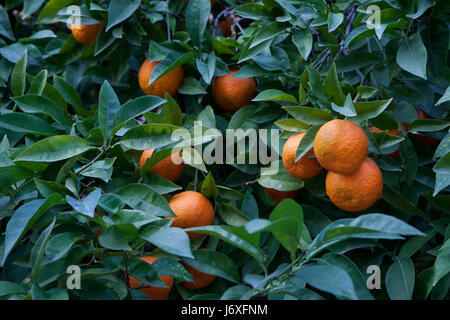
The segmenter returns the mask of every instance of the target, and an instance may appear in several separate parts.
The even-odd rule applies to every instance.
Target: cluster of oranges
[[[288,172],[292,176],[302,179],[312,178],[320,173],[322,167],[328,170],[326,178],[326,192],[331,201],[340,209],[350,212],[357,212],[370,208],[382,195],[383,183],[382,174],[376,163],[367,157],[368,149],[368,140],[363,130],[357,125],[347,120],[336,119],[325,123],[318,131],[315,138],[313,148],[296,162],[296,151],[305,133],[301,133],[291,136],[284,145],[282,153],[283,164]]]

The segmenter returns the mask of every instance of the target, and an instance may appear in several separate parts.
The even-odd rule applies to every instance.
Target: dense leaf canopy
[[[447,299],[450,286],[450,86],[449,50],[450,4],[449,0],[189,0],[150,1],[146,0],[5,0],[0,7],[0,299],[149,299],[141,290],[129,286],[129,275],[153,286],[164,286],[158,276],[171,276],[175,281],[168,299],[411,299]],[[279,155],[271,163],[257,162],[210,163],[198,152],[216,143],[217,132],[224,135],[228,129],[277,131],[281,142],[267,141],[267,145],[280,154],[284,143],[293,133],[306,132],[296,152],[298,160],[310,151],[319,127],[332,119],[347,119],[361,126],[369,140],[369,155],[383,172],[383,197],[365,211],[350,214],[336,207],[325,194],[325,170],[312,179],[296,179],[284,169]],[[170,225],[175,215],[169,204],[172,195],[194,189],[209,198],[215,210],[214,224],[188,229],[204,236],[190,239],[187,230]],[[256,90],[252,100],[236,112],[227,112],[218,107],[216,94],[226,94],[224,89],[212,90],[215,79],[238,69],[235,79],[254,78]],[[174,95],[146,96],[139,85],[138,74],[144,60],[160,61],[149,77],[149,85],[182,68],[183,82]],[[179,146],[186,166],[180,179],[172,182],[148,171]],[[91,25],[103,23],[92,45],[81,44],[69,29],[71,24]],[[182,284],[193,279],[186,266],[217,277],[204,289],[188,289]],[[295,200],[287,199],[276,205],[266,193],[266,188],[295,193]],[[67,286],[74,265],[81,269],[81,289],[73,290]],[[232,160],[252,158],[249,146],[238,150]],[[148,149],[155,149],[151,159],[140,165],[141,153]],[[137,258],[146,256],[160,257],[151,265]],[[279,164],[279,172],[272,174],[265,169],[271,164]],[[380,278],[378,289],[366,285]]]

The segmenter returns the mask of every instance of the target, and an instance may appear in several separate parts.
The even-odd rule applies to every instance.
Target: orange
[[[214,209],[210,201],[202,194],[194,191],[186,191],[175,195],[170,201],[169,205],[173,211],[177,216],[176,218],[172,217],[167,217],[173,220],[172,227],[177,227],[185,229],[188,228],[212,225],[215,217]],[[192,232],[188,232],[189,238],[198,238],[204,236],[201,234]]]
[[[184,69],[180,66],[171,71],[152,83],[148,86],[149,81],[152,73],[154,69],[161,61],[154,61],[149,64],[149,58],[147,58],[142,65],[139,72],[138,76],[139,84],[141,88],[146,95],[151,95],[158,96],[163,98],[166,92],[173,96],[176,94],[183,81],[184,77]]]
[[[246,78],[242,79],[234,78],[232,77],[240,70],[235,68],[236,69],[231,69],[231,73],[215,78],[212,85],[212,91],[215,102],[222,110],[232,113],[243,107],[252,103],[251,101],[255,96],[256,81],[252,78]]]
[[[275,189],[269,188],[264,188],[264,189],[271,199],[277,204],[278,204],[285,199],[294,199],[296,198],[298,194],[298,190],[292,191],[287,191],[289,192],[284,191],[280,191]]]
[[[357,125],[347,120],[342,120],[336,119],[323,124],[316,135],[314,143],[314,151],[318,162],[325,168],[335,173],[345,174],[349,174],[356,171],[364,160],[368,152],[368,140],[363,130]]]
[[[297,178],[304,179],[311,178],[319,174],[321,170],[318,163],[316,159],[311,156],[314,154],[314,148],[307,152],[299,161],[295,162],[296,157],[296,153],[298,146],[302,139],[305,134],[304,132],[293,135],[289,138],[284,145],[282,152],[282,161],[284,166],[289,174]]]
[[[388,154],[388,156],[395,160],[396,158],[397,160],[400,156],[399,150],[396,150],[395,152]],[[388,134],[396,136],[400,136],[400,134],[399,130],[395,129],[394,130],[390,130],[387,132]],[[383,130],[373,126],[371,126],[370,129],[371,132],[376,133],[383,132]]]
[[[223,37],[230,37],[232,34],[232,27],[234,23],[234,19],[230,17],[226,17],[225,19],[218,23],[218,27],[221,29]]]
[[[100,32],[105,26],[105,24],[101,23],[97,23],[99,24],[84,25],[74,24],[71,25],[71,31],[76,40],[80,43],[86,46],[89,46],[95,42]]]
[[[150,286],[147,288],[141,288],[140,290],[147,295],[150,299],[155,300],[166,300],[173,286],[174,281],[172,277],[166,276],[159,276],[159,279],[165,283],[169,288],[161,287],[156,287]],[[129,275],[130,285],[131,288],[137,288],[142,284],[139,280]],[[142,257],[140,258],[150,264],[159,259],[155,257]]]
[[[189,273],[193,276],[194,282],[182,282],[181,284],[185,287],[191,289],[199,289],[204,288],[211,284],[216,278],[216,276],[198,271],[198,270],[185,264],[183,264],[183,265]]]
[[[181,152],[179,153],[173,154],[164,159],[153,166],[149,171],[150,172],[158,175],[164,178],[173,182],[179,179],[183,172],[185,166],[182,160]],[[154,149],[148,149],[143,152],[140,161],[140,167],[142,168],[145,164],[147,160],[153,155]]]
[[[383,183],[382,174],[376,163],[369,158],[366,158],[356,171],[348,175],[338,174],[331,171],[328,172],[326,178],[326,192],[332,202],[339,208],[345,211],[352,212],[358,212],[366,209],[372,206],[382,195]]]

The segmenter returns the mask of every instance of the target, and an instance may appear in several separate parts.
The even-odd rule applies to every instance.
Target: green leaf
[[[351,278],[346,271],[338,267],[329,265],[308,264],[303,266],[300,270],[295,273],[295,276],[301,279],[316,289],[327,292],[339,297],[343,297],[354,300],[358,299],[353,282]]]
[[[52,237],[49,241],[45,249],[45,253],[47,257],[49,257],[53,261],[59,260],[67,254],[76,242],[80,240],[83,236],[76,232],[62,232],[64,233],[59,233]]]
[[[187,234],[183,229],[170,227],[168,228],[158,228],[151,226],[144,231],[140,236],[143,239],[151,243],[162,250],[168,253],[182,257],[189,258],[194,258],[191,251],[190,246],[190,242],[189,238]]]
[[[246,4],[243,4],[235,8],[234,11],[240,16],[244,18],[247,18],[255,20],[260,20],[271,17],[271,15],[266,9],[263,5],[254,3],[250,3]]]
[[[155,215],[165,217],[170,216],[174,217],[175,215],[171,209],[166,199],[151,188],[149,186],[141,184],[128,184],[128,185],[119,190],[117,194],[120,198],[123,201],[132,208],[136,210],[140,210],[146,212],[150,212]]]
[[[295,30],[292,34],[292,42],[294,43],[303,59],[306,61],[308,58],[312,50],[313,42],[312,34],[310,30],[306,29],[301,29],[303,30]]]
[[[271,165],[279,169],[275,175],[271,171],[266,172],[262,172],[258,183],[264,187],[274,189],[281,191],[293,191],[301,189],[304,185],[303,181],[290,175],[286,170],[280,161],[276,162],[272,162]]]
[[[407,258],[403,258],[395,257],[395,261],[389,268],[386,274],[386,285],[389,296],[392,300],[411,300],[414,287],[415,275],[414,265],[411,259]]]
[[[101,246],[108,249],[114,250],[127,251],[131,250],[131,249],[125,236],[119,228],[115,226],[111,226],[101,233],[98,239]]]
[[[21,96],[25,93],[26,78],[27,56],[27,51],[25,51],[22,56],[16,64],[12,72],[11,77],[11,90],[14,96]]]
[[[216,237],[223,240],[228,243],[239,248],[251,256],[262,266],[264,266],[264,254],[261,249],[251,242],[253,241],[243,227],[212,226],[205,226],[194,228],[186,229],[186,231],[193,232],[197,232],[208,235]],[[245,238],[241,237],[245,235]]]
[[[296,106],[286,106],[282,108],[284,109],[292,116],[296,119],[302,122],[312,125],[320,125],[325,123],[333,119],[332,115],[329,111],[318,109],[308,107]]]
[[[37,240],[31,252],[30,257],[30,263],[32,266],[32,280],[35,281],[38,275],[39,268],[45,253],[45,250],[49,241],[51,233],[56,221],[55,217],[52,222],[41,234]]]
[[[141,3],[141,0],[111,0],[108,10],[108,23],[106,29],[106,31],[110,30],[111,28],[127,19],[137,10]]]
[[[446,102],[450,101],[450,85],[446,90],[444,94],[438,101],[436,104],[437,105],[439,105]]]
[[[71,205],[73,209],[81,213],[82,214],[92,218],[95,216],[95,211],[100,199],[102,193],[100,189],[97,189],[92,192],[85,198],[81,200],[77,200],[69,196],[66,196],[66,199],[69,205]]]
[[[231,258],[227,256],[222,253],[210,250],[205,249],[201,250],[197,250],[193,252],[194,259],[183,259],[183,262],[201,272],[214,275],[225,279],[234,283],[240,283],[240,278],[239,273],[237,267]]]
[[[396,60],[399,66],[403,69],[413,74],[426,80],[427,78],[426,72],[427,60],[427,52],[425,47],[418,33],[414,33],[411,37],[402,39],[400,46],[398,50]]]
[[[46,85],[47,77],[48,73],[47,70],[42,70],[42,71],[38,73],[31,83],[28,92],[28,94],[34,94],[41,95]]]
[[[3,258],[1,264],[3,266],[9,254],[16,245],[42,215],[49,209],[54,206],[62,203],[59,194],[54,194],[47,199],[35,200],[26,203],[17,209],[14,214],[8,222],[6,229]]]
[[[87,177],[102,179],[105,183],[109,182],[113,173],[113,166],[116,159],[117,158],[107,158],[104,160],[98,161],[94,163],[85,170],[83,170],[80,174]]]
[[[15,41],[15,37],[10,24],[9,17],[7,12],[1,4],[0,7],[0,35],[1,35],[7,38],[12,41]]]
[[[395,208],[407,214],[425,217],[425,215],[421,209],[417,207],[406,199],[397,191],[391,187],[387,184],[384,184],[383,189],[383,199]]]
[[[218,195],[218,190],[213,176],[211,172],[209,172],[207,176],[201,186],[201,193],[207,197],[216,199]]]
[[[281,244],[285,249],[292,253],[296,251],[298,245],[301,238],[303,225],[303,211],[301,206],[297,204],[294,200],[290,199],[285,199],[275,207],[271,214],[269,218],[272,222],[285,218],[292,218],[290,222],[289,227],[282,230],[276,230],[272,231],[274,236]]]
[[[70,124],[67,118],[65,118],[65,112],[52,100],[46,97],[38,95],[31,95],[30,94],[11,98],[24,112],[33,114],[38,113],[47,115],[54,119],[57,123],[64,125]]]
[[[48,0],[44,7],[41,11],[37,20],[39,22],[40,22],[49,16],[55,13],[59,10],[75,2],[75,0],[50,0],[49,2]]]
[[[333,253],[326,253],[321,259],[329,264],[340,268],[346,271],[352,279],[355,289],[356,294],[360,300],[374,300],[367,287],[366,281],[358,268],[353,261],[348,258],[344,255],[337,254]]]
[[[25,286],[13,282],[5,281],[0,281],[0,297],[11,295],[16,295],[23,294],[23,295],[27,294],[28,290]]]
[[[44,120],[29,114],[23,113],[6,113],[0,116],[0,127],[16,132],[21,132],[19,133],[47,136],[57,135],[56,130]]]
[[[24,179],[26,179],[34,175],[33,171],[23,167],[12,165],[10,165],[6,164],[8,165],[4,167],[0,167],[0,190],[2,190]]]
[[[393,100],[392,98],[388,100],[375,101],[367,102],[357,102],[353,103],[355,109],[358,116],[350,118],[353,121],[360,121],[372,119],[376,117],[382,113],[391,103]]]
[[[171,71],[182,65],[191,61],[193,57],[192,53],[190,52],[183,54],[176,52],[170,52],[163,61],[154,68],[150,77],[148,85],[149,85]]]
[[[65,79],[58,76],[54,75],[53,82],[54,87],[59,91],[64,98],[65,101],[70,104],[75,108],[75,110],[82,108],[82,104],[80,96],[78,93]]]
[[[339,113],[347,117],[353,117],[357,116],[357,114],[352,101],[351,96],[352,95],[348,94],[342,107],[332,103],[332,108],[334,111]]]
[[[313,148],[315,136],[320,128],[320,126],[311,126],[313,127],[309,128],[305,135],[302,138],[297,148],[296,155],[296,162],[306,155],[306,153],[310,151]]]
[[[119,101],[113,89],[108,82],[109,81],[104,81],[99,94],[99,102],[98,117],[100,128],[102,131],[104,138],[106,139],[110,138],[112,131],[114,127],[114,119],[116,115],[119,111],[121,106]]]
[[[124,104],[115,114],[112,125],[113,129],[111,135],[114,135],[118,130],[124,126],[131,120],[162,105],[166,100],[160,98],[155,96],[143,96],[129,101]]]
[[[332,99],[336,104],[340,105],[344,104],[345,98],[345,96],[342,90],[336,71],[336,66],[334,62],[333,62],[329,70],[326,79],[325,77],[324,89],[325,93],[332,98]],[[351,98],[350,96],[350,100],[351,102]]]
[[[185,137],[190,133],[183,133],[186,135],[182,136],[176,135],[176,131],[182,128],[173,125],[165,124],[149,124],[145,125],[142,125],[131,129],[125,133],[121,140],[120,144],[128,148],[136,150],[147,150],[147,149],[164,147],[174,142],[181,140],[181,138]],[[178,139],[172,140],[173,137]],[[185,131],[178,131],[182,133]]]
[[[449,185],[450,185],[450,152],[446,152],[448,153],[442,157],[435,165],[432,170],[436,173],[436,181],[433,196],[434,196]]]
[[[33,162],[54,162],[71,158],[81,154],[93,148],[89,144],[87,141],[79,137],[73,136],[64,136],[56,136],[45,138],[26,148],[20,153],[17,156],[13,161],[20,162],[18,161]]]
[[[344,15],[341,13],[334,13],[330,12],[328,15],[328,21],[327,19],[328,27],[328,32],[332,32],[336,30],[342,23],[344,19]]]
[[[438,255],[435,262],[434,269],[435,272],[433,282],[433,286],[435,286],[438,282],[440,280],[450,273],[450,248],[448,247],[446,248],[441,250]]]
[[[275,89],[269,89],[259,93],[252,101],[281,101],[286,102],[297,103],[297,99],[293,96],[289,94],[287,94],[279,90]]]
[[[199,81],[194,78],[190,77],[186,77],[184,80],[182,86],[178,89],[179,93],[187,95],[198,95],[205,94],[207,93]]]
[[[249,49],[255,48],[257,46],[275,37],[286,30],[286,27],[282,24],[278,22],[275,21],[268,24],[259,30],[254,36],[251,42]]]
[[[408,129],[408,132],[432,132],[444,130],[450,126],[450,122],[444,120],[430,119],[420,119],[413,121]]]
[[[211,9],[211,5],[210,1],[206,0],[198,0],[196,1],[190,1],[187,6],[186,11],[186,28],[194,45],[200,46],[203,39],[203,35],[205,31],[208,21]]]
[[[216,57],[214,51],[211,51],[207,56],[205,60],[205,62],[199,59],[196,59],[196,64],[197,68],[203,79],[207,84],[211,84],[212,79],[214,75],[216,68]]]

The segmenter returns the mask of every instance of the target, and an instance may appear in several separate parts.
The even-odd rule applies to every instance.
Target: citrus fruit
[[[400,156],[399,150],[396,150],[395,152],[388,154],[388,156],[395,160],[396,158],[397,160]],[[389,135],[400,136],[400,134],[399,130],[395,129],[393,130],[386,131]],[[373,126],[372,126],[369,128],[371,132],[376,133],[383,132],[383,130]]]
[[[214,209],[210,201],[202,194],[194,191],[186,191],[175,195],[170,201],[169,205],[177,217],[167,217],[173,219],[172,227],[177,227],[185,229],[188,228],[212,225],[215,217]],[[202,234],[192,232],[188,232],[189,238],[197,238],[202,237]]]
[[[297,190],[293,191],[280,191],[275,189],[269,188],[264,188],[264,189],[271,199],[277,204],[278,204],[285,199],[294,199],[297,197],[298,193],[298,191]]]
[[[211,284],[216,278],[216,276],[209,274],[201,272],[198,270],[185,264],[182,265],[186,268],[186,269],[193,277],[194,282],[182,282],[181,284],[185,287],[191,289],[199,289],[204,288]]]
[[[232,113],[245,106],[251,104],[251,101],[255,96],[256,81],[252,78],[237,79],[233,77],[240,69],[233,68],[229,74],[215,78],[212,85],[212,91],[215,102],[222,110]]]
[[[318,162],[326,169],[335,173],[348,174],[356,171],[364,160],[368,152],[368,140],[363,130],[357,125],[347,120],[342,120],[336,119],[328,122],[321,126],[315,137],[314,144],[314,152]]]
[[[149,286],[145,288],[141,288],[140,290],[147,295],[150,299],[155,300],[166,300],[173,286],[174,281],[172,277],[166,276],[159,276],[159,279],[166,284],[170,288]],[[137,279],[129,275],[130,285],[131,288],[137,288],[141,286],[141,282]],[[141,259],[151,264],[159,259],[155,257],[141,257]]]
[[[76,40],[80,43],[86,46],[93,44],[96,40],[100,32],[105,26],[105,24],[101,23],[97,23],[99,24],[82,25],[78,24],[72,24],[71,27],[71,31]]]
[[[232,27],[234,23],[234,19],[230,17],[226,17],[225,19],[218,23],[218,27],[221,29],[223,37],[230,37],[232,34]]]
[[[151,95],[158,96],[163,98],[166,92],[173,96],[176,94],[183,81],[184,77],[184,72],[182,67],[180,66],[171,71],[149,85],[148,84],[152,73],[154,69],[161,61],[154,61],[150,63],[148,57],[143,63],[140,68],[138,76],[139,84],[143,92],[147,95]]]
[[[369,158],[365,158],[365,159],[356,171],[347,175],[335,173],[331,171],[328,172],[326,178],[326,192],[331,201],[339,208],[345,211],[352,212],[358,212],[366,209],[372,206],[382,195],[383,183],[382,174],[376,163]]]
[[[164,178],[173,182],[179,179],[183,172],[185,166],[182,160],[181,152],[177,153],[171,155],[154,165],[149,171],[150,172],[158,175]],[[147,160],[153,155],[154,149],[148,149],[143,152],[140,159],[140,167],[142,168],[145,164]]]
[[[295,162],[296,158],[296,153],[298,146],[305,134],[304,132],[293,135],[286,142],[283,147],[282,154],[282,161],[284,166],[289,174],[297,178],[304,179],[311,178],[319,174],[321,170],[318,163],[316,159],[312,157],[314,153],[314,149],[309,150],[299,161]]]

